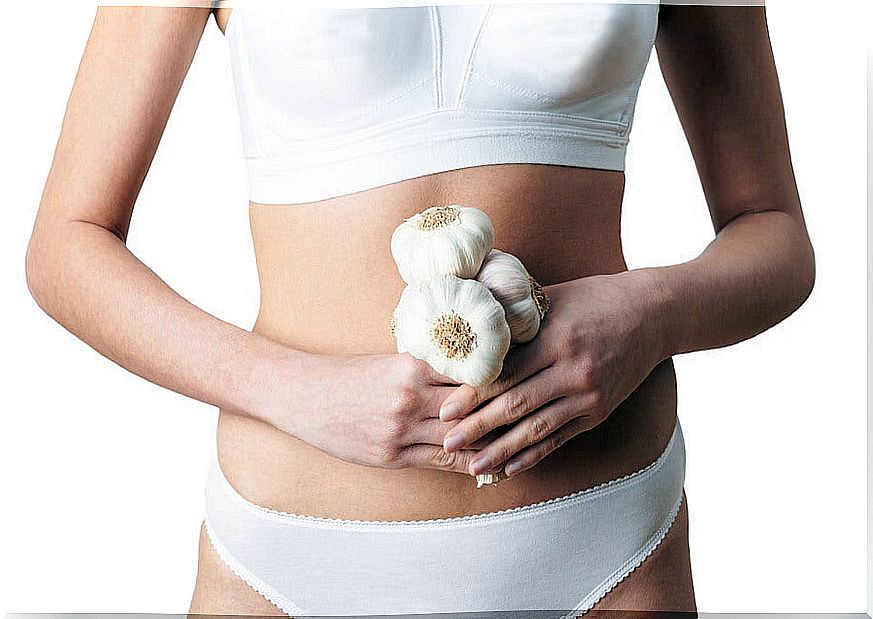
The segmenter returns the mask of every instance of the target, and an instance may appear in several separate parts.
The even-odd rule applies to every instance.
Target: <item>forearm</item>
[[[102,354],[127,369],[157,384],[198,400],[274,423],[273,419],[264,418],[262,402],[269,389],[271,364],[280,361],[293,370],[296,364],[300,370],[291,375],[302,377],[307,355],[227,323],[194,306],[174,291],[130,252],[121,239],[103,227],[88,222],[67,222],[35,229],[27,255],[28,284],[36,301],[51,317]]]
[[[681,264],[642,269],[652,301],[653,328],[657,331],[663,346],[663,358],[682,353],[731,345],[765,331],[795,311],[810,294],[814,280],[814,254],[801,218],[779,211],[748,212],[736,218],[722,228],[714,240],[699,257]]]

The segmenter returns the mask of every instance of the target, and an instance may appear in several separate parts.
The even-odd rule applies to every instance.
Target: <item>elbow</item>
[[[816,277],[816,272],[815,255],[811,243],[809,245],[809,262],[804,301],[810,296],[814,288]]]
[[[782,291],[782,319],[792,314],[804,304],[811,295],[815,286],[816,276],[816,261],[815,252],[803,217],[799,210],[795,213],[790,213],[783,211],[777,211],[782,218],[784,223],[781,227],[784,232],[783,242],[776,244],[782,247],[780,262],[782,266],[782,273],[780,287]]]
[[[45,311],[46,287],[46,262],[45,253],[40,247],[36,231],[33,232],[27,247],[25,257],[25,276],[27,287],[31,296],[40,308]]]
[[[58,259],[55,244],[46,241],[44,232],[36,228],[32,234],[28,244],[25,256],[25,277],[27,286],[31,296],[37,304],[45,313],[54,318],[56,313],[55,304],[53,300],[61,275],[58,270],[58,266],[64,261]]]
[[[805,235],[804,241],[801,253],[800,263],[797,270],[796,296],[793,310],[802,306],[811,295],[815,285],[816,277],[816,263],[814,250],[808,236]]]

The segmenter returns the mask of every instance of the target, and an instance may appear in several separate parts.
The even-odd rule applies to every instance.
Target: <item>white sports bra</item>
[[[357,8],[294,7],[294,3],[236,0],[226,29],[252,202],[286,204],[322,200],[436,172],[494,163],[544,163],[622,171],[637,94],[656,36],[659,5],[591,2],[459,4]]]

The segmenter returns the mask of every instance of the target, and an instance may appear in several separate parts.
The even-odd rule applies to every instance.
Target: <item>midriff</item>
[[[517,255],[536,279],[546,285],[597,274],[626,271],[619,232],[625,175],[619,172],[540,164],[495,164],[442,172],[308,204],[250,205],[250,217],[261,289],[260,311],[253,331],[296,349],[322,354],[389,353],[396,350],[388,319],[404,286],[390,254],[390,235],[403,218],[436,204],[466,204],[487,211],[495,227],[495,247]],[[660,364],[602,424],[571,439],[532,468],[495,485],[478,488],[470,475],[431,469],[384,469],[348,463],[256,419],[221,410],[218,429],[219,456],[223,471],[237,490],[250,501],[273,509],[332,518],[394,520],[438,518],[500,510],[560,496],[634,472],[658,458],[672,432],[676,411],[675,377],[670,359]]]

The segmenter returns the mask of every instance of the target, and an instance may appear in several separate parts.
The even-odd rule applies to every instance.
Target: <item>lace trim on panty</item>
[[[295,604],[256,577],[235,558],[217,538],[214,534],[207,518],[204,522],[208,538],[215,551],[232,572],[250,587],[277,608],[289,616],[293,616],[298,619],[312,614]]]
[[[230,483],[222,472],[216,454],[214,454],[214,466],[219,481],[233,501],[251,513],[282,522],[292,521],[297,524],[333,528],[385,529],[395,527],[401,528],[447,526],[452,524],[467,525],[476,522],[496,521],[528,515],[540,514],[554,509],[567,508],[640,483],[657,472],[676,448],[676,443],[681,440],[681,428],[677,419],[672,434],[665,448],[657,458],[646,466],[629,474],[565,495],[548,499],[535,503],[490,512],[443,518],[410,520],[361,520],[341,519],[299,514],[277,510],[252,503],[240,494]]]
[[[595,605],[647,559],[661,543],[671,528],[678,514],[683,498],[681,494],[667,517],[659,529],[646,545],[631,557],[589,594],[568,614],[560,619],[574,619],[578,616],[586,614]]]

